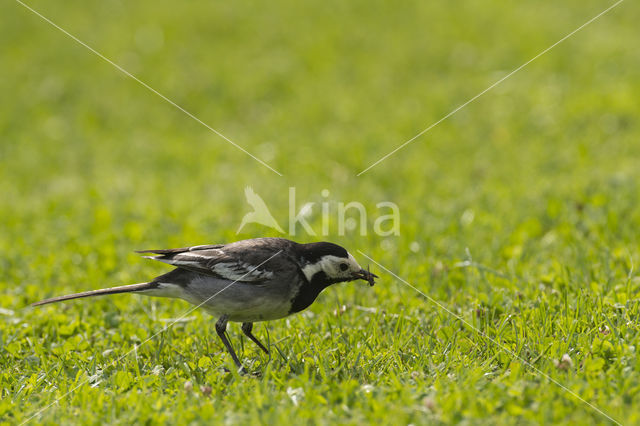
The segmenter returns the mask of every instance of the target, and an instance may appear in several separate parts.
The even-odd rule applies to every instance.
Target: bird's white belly
[[[205,303],[202,307],[206,312],[216,317],[227,314],[229,321],[242,322],[255,322],[279,319],[289,315],[289,306],[283,306],[283,302],[276,302],[266,298],[262,299],[256,299],[256,305],[251,307],[244,306],[235,306],[228,304],[221,306],[215,302],[211,303]]]
[[[292,295],[287,285],[275,291],[272,285],[269,289],[258,285],[241,283],[226,283],[220,286],[220,281],[215,283],[208,279],[191,281],[187,288],[172,283],[161,283],[158,288],[149,293],[154,296],[180,298],[204,310],[208,313],[216,317],[227,315],[230,321],[241,322],[255,322],[279,319],[289,315]]]

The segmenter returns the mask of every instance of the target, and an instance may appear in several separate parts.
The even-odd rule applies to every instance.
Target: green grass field
[[[0,34],[0,225],[0,423],[91,424],[328,423],[431,424],[583,424],[640,423],[640,183],[640,52],[637,48],[639,9],[635,2],[624,2],[360,177],[359,172],[613,4],[610,0],[519,2],[464,0],[457,2],[175,2],[73,1],[58,3],[32,0],[29,5],[283,174],[279,176],[116,69],[16,2],[2,2]],[[250,210],[242,191],[251,185],[286,230],[290,187],[296,187],[297,209],[306,201],[362,202],[370,215],[366,237],[353,230],[341,236],[332,215],[329,236],[312,236],[297,228],[296,241],[329,240],[343,245],[381,277],[373,289],[363,283],[341,284],[326,290],[309,310],[287,319],[255,325],[256,334],[271,345],[271,360],[241,334],[239,324],[229,326],[229,336],[245,365],[262,377],[224,372],[234,367],[213,329],[214,319],[184,303],[125,294],[29,309],[27,304],[55,295],[144,281],[169,270],[165,265],[139,258],[132,250],[224,242],[263,236],[287,236],[253,223],[235,235],[242,216]],[[372,230],[377,202],[396,202],[401,213],[400,236],[378,236]],[[363,256],[368,256],[428,296],[430,300]],[[314,209],[309,221],[319,235],[322,215]]]

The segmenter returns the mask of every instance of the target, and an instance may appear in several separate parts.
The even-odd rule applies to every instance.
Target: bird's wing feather
[[[168,249],[164,249],[142,250],[136,251],[136,253],[144,254],[148,253],[165,255],[166,254],[171,254],[175,253],[176,254],[185,252],[202,250],[217,249],[224,247],[224,244],[217,244],[213,245],[200,245],[181,248]]]
[[[180,268],[226,280],[258,284],[273,277],[274,273],[260,264],[269,258],[268,256],[260,261],[254,262],[260,259],[240,259],[235,250],[225,250],[225,245],[206,245],[175,249],[138,251],[138,253],[152,253],[156,256],[145,256]]]

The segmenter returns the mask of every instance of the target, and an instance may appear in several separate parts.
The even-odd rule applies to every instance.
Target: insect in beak
[[[379,278],[378,276],[370,272],[368,264],[366,271],[365,269],[361,269],[361,270],[354,274],[354,279],[362,279],[368,282],[371,287],[375,284],[375,278]]]

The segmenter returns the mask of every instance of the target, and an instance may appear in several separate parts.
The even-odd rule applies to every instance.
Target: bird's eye
[[[339,265],[341,271],[346,271],[348,269],[348,265],[345,263],[341,263],[340,266]]]

